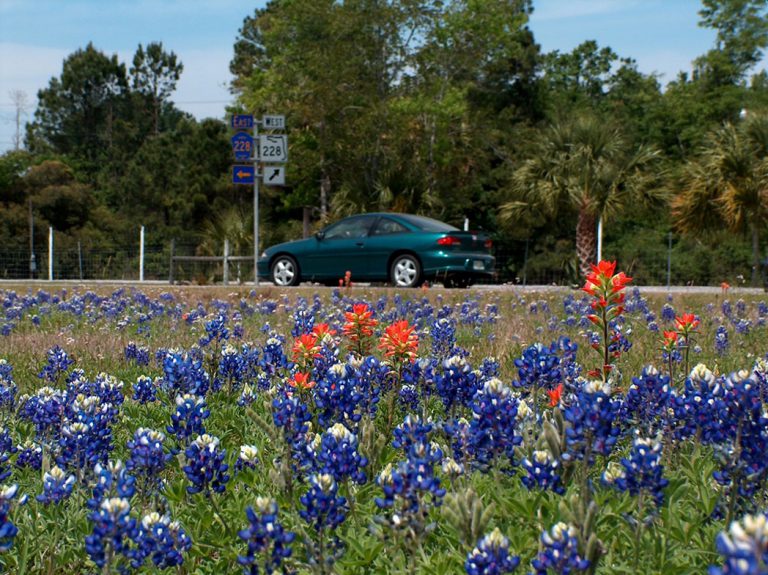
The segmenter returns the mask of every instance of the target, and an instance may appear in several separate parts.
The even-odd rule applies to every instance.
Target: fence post
[[[144,281],[144,256],[145,252],[144,249],[145,229],[143,224],[140,229],[140,243],[139,266],[139,281],[142,282]]]
[[[83,271],[82,256],[81,243],[82,242],[78,241],[78,259],[79,275],[81,282],[83,279]]]
[[[223,285],[227,286],[229,282],[229,243],[228,239],[225,239],[224,242],[223,271]]]
[[[673,234],[669,231],[668,236],[668,246],[667,269],[667,288],[669,291],[671,284],[671,263],[672,241]]]
[[[54,243],[53,228],[49,226],[49,234],[48,267],[48,271],[49,281],[53,281],[53,261]]]
[[[174,266],[175,244],[175,239],[171,239],[170,250],[169,274],[169,282],[172,286],[174,282],[173,276],[174,278]]]

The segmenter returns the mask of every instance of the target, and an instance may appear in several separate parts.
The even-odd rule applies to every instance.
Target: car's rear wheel
[[[419,286],[421,279],[421,265],[419,261],[415,256],[408,254],[404,254],[395,258],[390,269],[390,280],[395,287],[409,288]]]
[[[295,286],[299,284],[300,276],[298,265],[295,259],[287,255],[281,255],[274,260],[271,267],[271,279],[275,285],[285,287]]]

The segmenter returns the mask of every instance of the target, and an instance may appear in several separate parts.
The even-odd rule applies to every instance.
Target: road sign
[[[286,135],[264,135],[259,137],[259,153],[258,160],[264,162],[275,162],[282,163],[287,161],[288,155],[288,151],[287,146],[288,144]]]
[[[232,180],[233,184],[254,184],[256,175],[255,172],[255,166],[251,165],[234,165],[233,167]]]
[[[245,130],[252,129],[254,125],[254,119],[253,115],[247,114],[236,114],[231,116],[231,127],[237,130]]]
[[[285,166],[276,166],[270,165],[268,166],[264,166],[263,171],[263,181],[265,185],[280,186],[285,186]]]
[[[235,160],[240,161],[247,161],[251,159],[253,154],[253,143],[254,141],[252,136],[244,132],[240,132],[231,137],[231,142]]]
[[[285,115],[264,115],[262,118],[262,127],[267,130],[281,130],[285,128]]]

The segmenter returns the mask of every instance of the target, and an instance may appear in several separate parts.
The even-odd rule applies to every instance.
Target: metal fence
[[[229,254],[223,245],[219,254],[201,254],[194,245],[182,245],[171,242],[141,246],[137,245],[110,249],[78,243],[35,254],[34,263],[28,251],[0,246],[0,279],[107,280],[148,280],[207,285],[225,283],[252,283],[254,278],[252,255]],[[642,252],[633,251],[633,244],[621,245],[606,244],[603,248],[603,259],[618,260],[621,269],[634,278],[636,285],[720,285],[724,280],[733,286],[765,285],[768,280],[768,257],[756,271],[754,281],[750,250],[735,250],[722,245],[716,250],[693,249],[678,238],[669,238],[665,234],[651,250],[647,245]],[[573,244],[563,241],[522,240],[506,242],[495,247],[498,277],[487,283],[510,283],[524,285],[572,285],[579,282]]]

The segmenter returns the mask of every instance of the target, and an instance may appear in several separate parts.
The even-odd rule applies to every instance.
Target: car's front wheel
[[[419,285],[421,278],[421,265],[418,259],[414,255],[405,254],[399,256],[394,260],[390,269],[390,280],[395,287],[411,288]]]
[[[299,269],[295,259],[287,255],[281,255],[276,258],[272,264],[271,269],[271,279],[275,285],[286,287],[295,286],[299,284],[300,278]]]

